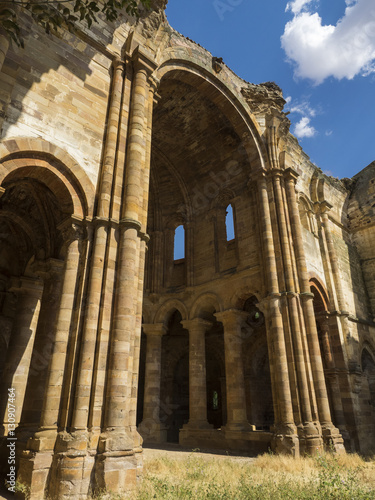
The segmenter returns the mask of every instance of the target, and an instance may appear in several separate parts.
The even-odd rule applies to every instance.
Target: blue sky
[[[252,83],[275,81],[283,90],[284,97],[288,102],[285,110],[290,112],[291,132],[298,137],[299,142],[312,161],[325,172],[338,178],[351,177],[375,159],[375,4],[374,0],[266,0],[169,0],[166,12],[171,26],[207,49],[215,56],[222,57],[225,63],[241,77]]]

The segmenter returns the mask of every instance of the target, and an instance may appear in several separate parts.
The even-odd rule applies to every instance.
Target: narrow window
[[[179,225],[175,230],[174,243],[174,261],[178,260],[186,258],[185,257],[185,233],[183,225]]]
[[[226,220],[225,218],[226,225],[226,229],[227,241],[231,241],[231,240],[235,239],[234,225],[234,221],[233,208],[231,204],[229,204],[226,209]]]
[[[213,409],[213,410],[217,410],[219,407],[219,402],[218,393],[217,391],[213,391],[212,401]]]

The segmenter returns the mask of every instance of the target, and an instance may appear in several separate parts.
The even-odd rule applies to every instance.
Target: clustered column
[[[41,416],[39,432],[34,437],[31,443],[31,447],[35,450],[48,449],[53,449],[57,434],[63,381],[70,329],[72,319],[78,273],[80,258],[80,243],[84,236],[84,229],[81,225],[74,224],[71,228],[66,255],[63,281],[52,349],[47,378],[44,402]]]
[[[273,384],[273,396],[275,411],[275,432],[274,443],[276,451],[283,453],[299,454],[298,439],[294,419],[291,392],[290,390],[288,365],[282,317],[280,307],[280,296],[278,283],[274,244],[269,202],[267,181],[265,172],[260,171],[257,178],[260,218],[260,226],[262,230],[262,242],[268,295],[264,301],[264,310],[267,328],[267,340],[269,353],[271,377]]]
[[[343,441],[338,431],[332,424],[327,391],[325,380],[314,311],[313,306],[313,296],[310,292],[304,251],[301,230],[301,226],[295,191],[295,184],[297,177],[294,171],[289,168],[285,171],[286,181],[286,191],[291,221],[293,240],[296,254],[296,258],[301,291],[302,307],[304,314],[307,338],[314,382],[314,386],[316,395],[320,422],[322,426],[323,436],[327,444],[332,444],[336,447],[337,451],[343,449]]]

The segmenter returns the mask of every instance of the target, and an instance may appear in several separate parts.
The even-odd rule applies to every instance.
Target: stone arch
[[[309,283],[310,281],[310,288],[314,290],[313,292],[315,296],[314,298],[315,304],[314,302],[314,307],[319,304],[319,311],[320,312],[329,312],[330,307],[328,293],[325,287],[319,278],[314,276],[310,278]],[[315,310],[316,314],[318,312]]]
[[[228,308],[234,308],[242,311],[246,301],[252,296],[256,297],[257,301],[261,300],[260,291],[255,291],[248,286],[244,285],[236,290],[229,301]]]
[[[158,80],[162,80],[166,75],[172,76],[175,78],[191,85],[192,87],[197,88],[219,108],[229,120],[237,134],[243,141],[250,163],[256,168],[266,169],[265,159],[267,158],[267,153],[260,137],[261,133],[258,124],[249,111],[230,88],[215,75],[207,70],[204,66],[199,65],[197,61],[191,61],[191,58],[184,59],[183,54],[179,53],[178,58],[165,60],[155,72],[155,76]]]
[[[187,320],[189,315],[187,309],[183,302],[177,299],[170,299],[163,303],[155,314],[154,323],[162,323],[167,324],[171,316],[175,310],[179,311],[183,320]]]
[[[71,197],[73,205],[73,215],[80,218],[92,217],[95,198],[95,190],[92,183],[83,169],[66,151],[42,139],[23,138],[5,140],[0,146],[0,186],[7,180],[15,179],[22,170],[23,174],[33,179],[40,180],[49,186],[52,192],[63,193],[64,190],[68,191]]]
[[[203,317],[204,313],[209,311],[210,309],[220,313],[223,309],[222,303],[220,297],[214,293],[204,293],[197,297],[190,309],[190,320],[199,317]]]

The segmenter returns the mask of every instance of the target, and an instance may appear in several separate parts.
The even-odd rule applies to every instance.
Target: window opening
[[[181,225],[175,229],[174,242],[174,261],[178,260],[186,258],[185,257],[185,232],[184,227],[185,226]]]
[[[226,229],[227,241],[231,241],[231,240],[235,239],[234,224],[234,219],[233,208],[231,204],[229,204],[226,209],[226,219],[225,217]]]
[[[219,402],[218,393],[217,391],[213,391],[212,402],[213,410],[218,410],[219,406]]]

